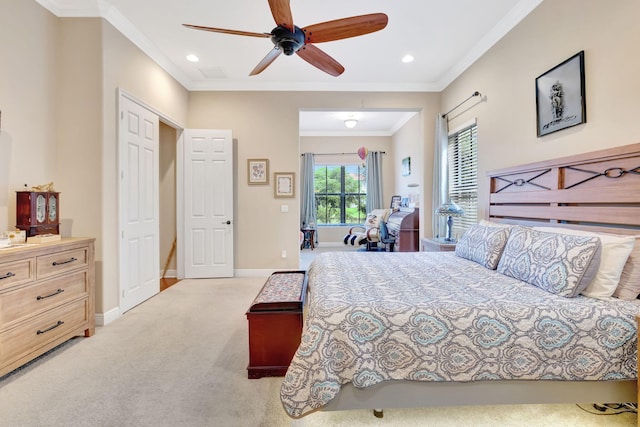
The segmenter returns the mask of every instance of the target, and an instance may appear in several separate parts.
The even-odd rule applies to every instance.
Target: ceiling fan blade
[[[293,32],[294,30],[294,26],[293,19],[290,7],[290,0],[268,0],[268,1],[274,20],[278,26],[282,26],[288,29]]]
[[[306,43],[317,43],[333,41],[367,34],[381,30],[386,27],[388,20],[387,14],[382,13],[374,13],[329,21],[308,26],[302,29],[305,34],[306,39]]]
[[[325,72],[335,77],[341,75],[344,71],[344,67],[334,59],[323,51],[315,46],[310,44],[306,44],[296,52],[300,57],[312,65]]]
[[[256,75],[260,73],[266,69],[282,52],[280,49],[274,48],[261,60],[251,72],[249,75],[251,76]]]
[[[198,30],[229,34],[235,35],[248,36],[254,37],[267,38],[271,37],[271,33],[259,33],[242,31],[225,29],[210,27],[200,26],[188,24],[183,24],[185,27]]]

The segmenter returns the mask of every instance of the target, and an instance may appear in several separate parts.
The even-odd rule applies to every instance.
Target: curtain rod
[[[481,95],[480,92],[476,91],[472,94],[472,95],[454,107],[446,113],[445,112],[442,116],[443,118],[466,102],[476,96],[480,96]]]
[[[339,155],[358,155],[358,153],[356,152],[349,153],[343,152],[341,153],[312,153],[316,156],[320,156]],[[384,151],[379,152],[382,154],[386,154],[386,152]]]

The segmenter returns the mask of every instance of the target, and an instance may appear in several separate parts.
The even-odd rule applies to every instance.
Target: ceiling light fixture
[[[344,122],[345,126],[350,129],[354,128],[357,126],[358,122],[358,120],[351,118],[344,120]]]
[[[186,59],[190,62],[199,62],[199,57],[194,54],[190,54],[186,56]]]
[[[407,54],[402,58],[402,62],[405,63],[409,63],[414,61],[414,57],[411,55]]]

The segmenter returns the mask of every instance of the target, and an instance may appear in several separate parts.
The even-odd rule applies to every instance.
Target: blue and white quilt
[[[558,296],[456,256],[453,252],[381,253],[336,252],[320,254],[309,269],[309,296],[301,344],[292,361],[281,387],[281,399],[285,409],[292,417],[300,417],[327,404],[339,393],[342,384],[351,382],[357,387],[366,387],[389,380],[442,381],[466,381],[504,379],[535,380],[539,379],[600,381],[637,378],[636,314],[640,312],[640,307],[636,301],[604,301],[581,296],[570,298]]]

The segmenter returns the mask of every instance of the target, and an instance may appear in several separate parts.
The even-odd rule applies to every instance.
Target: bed
[[[635,317],[640,312],[638,283],[640,251],[634,237],[640,234],[640,143],[601,151],[495,171],[488,174],[489,194],[484,223],[462,238],[455,253],[329,253],[318,256],[309,270],[309,295],[302,340],[281,386],[281,399],[286,411],[294,418],[319,410],[515,403],[637,402],[637,332]],[[618,259],[618,277],[606,279],[609,287],[613,284],[617,297],[598,296],[599,289],[590,289],[613,259]],[[540,259],[548,259],[551,244],[555,258],[541,266]],[[473,249],[475,243],[492,242],[482,250]],[[609,234],[614,234],[617,246],[608,244]],[[530,262],[523,269],[523,253]],[[627,248],[614,254],[612,247]]]

